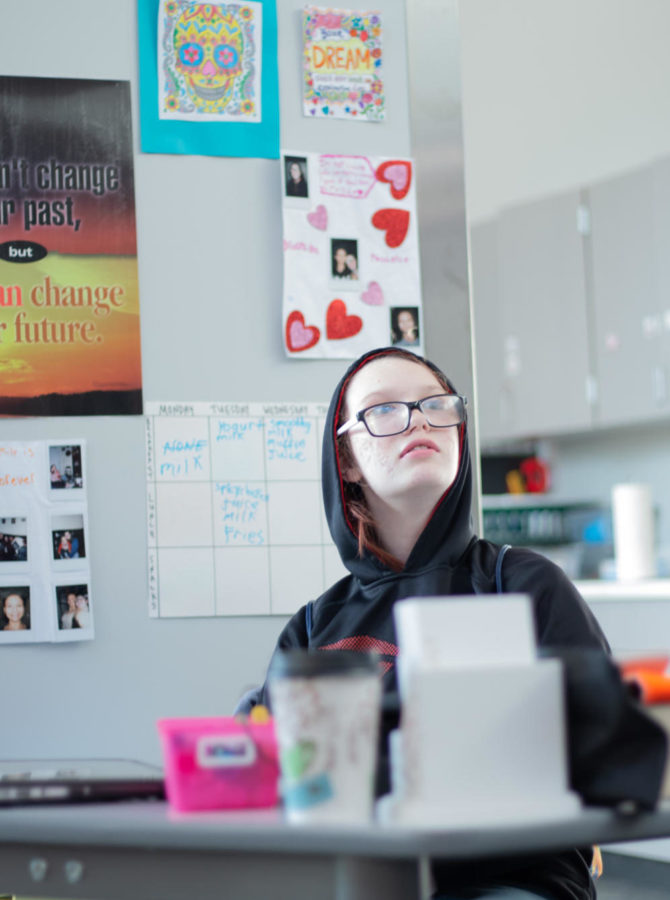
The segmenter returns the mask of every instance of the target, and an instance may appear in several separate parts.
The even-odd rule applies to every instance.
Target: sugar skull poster
[[[291,358],[354,358],[373,347],[395,345],[423,354],[423,328],[413,160],[404,158],[355,155],[303,153],[284,151],[281,158],[284,240],[283,340],[286,353]]]
[[[129,82],[0,76],[0,415],[33,416],[136,414],[142,413],[140,333],[130,92]]]
[[[277,158],[279,154],[279,98],[277,64],[277,17],[275,0],[254,0],[212,4],[183,0],[137,0],[140,94],[141,150],[146,153],[181,154],[239,157]]]
[[[262,118],[261,86],[262,70],[262,4],[258,2],[211,4],[194,3],[189,0],[163,0],[159,9],[158,34],[159,98],[159,118],[164,119],[178,119],[190,121],[237,121],[260,122]]]
[[[365,122],[380,122],[385,117],[385,100],[382,73],[382,23],[380,12],[360,12],[312,7],[303,9],[303,111],[305,116],[319,118],[335,117]]]

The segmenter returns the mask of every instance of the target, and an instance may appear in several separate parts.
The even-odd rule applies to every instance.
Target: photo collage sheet
[[[416,209],[412,159],[287,152],[282,155],[284,285],[283,312],[285,350],[289,357],[318,358],[355,358],[367,350],[389,345],[404,347],[423,355],[423,331]]]
[[[85,445],[83,440],[0,442],[0,643],[63,642],[88,640],[94,637],[90,582]]]

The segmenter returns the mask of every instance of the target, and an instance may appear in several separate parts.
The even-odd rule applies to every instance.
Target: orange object
[[[600,878],[603,872],[603,863],[602,854],[599,845],[593,845],[593,855],[590,870],[592,877],[596,879]]]
[[[655,655],[657,656],[639,657],[618,661],[617,665],[623,677],[638,672],[638,671],[664,673],[670,665],[670,656],[666,655]]]
[[[505,478],[507,492],[511,494],[520,494],[525,492],[525,482],[519,470],[515,469],[507,472]]]
[[[670,702],[670,677],[660,672],[654,671],[636,670],[624,676],[624,680],[637,686],[640,692],[640,698],[645,705]]]

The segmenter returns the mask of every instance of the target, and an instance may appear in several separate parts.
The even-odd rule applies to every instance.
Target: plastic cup
[[[269,673],[269,687],[280,759],[280,791],[287,821],[297,823],[366,823],[372,818],[381,696],[381,683],[376,655],[346,651],[322,651],[290,650],[275,654]]]

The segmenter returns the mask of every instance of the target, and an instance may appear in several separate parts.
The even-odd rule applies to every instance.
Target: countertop
[[[658,578],[630,582],[597,580],[582,580],[573,582],[586,601],[670,601],[670,578]]]

